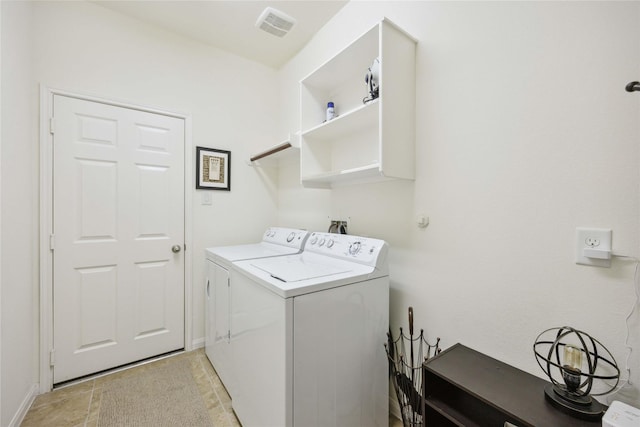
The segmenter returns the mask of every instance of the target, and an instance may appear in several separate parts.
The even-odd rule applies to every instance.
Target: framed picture
[[[196,189],[221,190],[230,191],[231,163],[231,151],[220,150],[203,147],[196,147]]]

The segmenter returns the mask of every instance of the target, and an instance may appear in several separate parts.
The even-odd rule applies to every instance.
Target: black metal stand
[[[593,398],[590,398],[587,404],[576,403],[562,396],[561,392],[559,393],[556,386],[550,384],[545,387],[545,396],[550,403],[558,409],[574,417],[586,420],[600,420],[604,414],[606,407]]]
[[[420,393],[422,392],[422,364],[432,356],[436,355],[440,352],[439,341],[438,337],[435,344],[429,344],[424,336],[424,330],[420,329],[420,335],[414,336],[413,319],[413,308],[409,307],[408,311],[409,317],[409,336],[403,333],[402,327],[398,338],[394,339],[389,329],[388,335],[388,341],[385,345],[388,359],[391,378],[399,404],[404,427],[414,427],[423,426],[423,397]]]

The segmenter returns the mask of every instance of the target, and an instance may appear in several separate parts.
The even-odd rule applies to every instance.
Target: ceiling
[[[293,1],[243,0],[209,0],[205,1],[177,0],[172,1],[142,0],[131,1],[109,0],[93,1],[93,3],[155,25],[277,69],[295,55],[325,23],[329,21],[349,0],[297,0]],[[256,21],[266,7],[272,7],[296,19],[296,23],[288,34],[281,38],[261,30],[255,26]]]

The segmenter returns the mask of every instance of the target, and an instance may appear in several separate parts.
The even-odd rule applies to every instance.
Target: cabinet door
[[[207,300],[206,315],[206,354],[231,396],[233,385],[232,387],[230,373],[231,369],[230,331],[230,308],[229,275],[228,270],[213,262],[207,260],[207,277],[206,296]]]

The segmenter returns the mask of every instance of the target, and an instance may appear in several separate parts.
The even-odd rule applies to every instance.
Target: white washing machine
[[[205,352],[231,396],[233,397],[234,377],[231,371],[231,363],[232,355],[230,343],[231,324],[230,315],[230,277],[229,272],[234,261],[296,254],[301,252],[309,233],[303,230],[277,227],[271,227],[265,231],[261,241],[257,243],[209,248],[205,250],[207,262],[206,297]]]
[[[346,235],[312,232],[301,254],[235,262],[231,271],[232,327],[234,390],[232,405],[242,425],[246,427],[259,426],[388,426],[388,365],[384,348],[389,321],[389,283],[387,254],[389,246],[382,240]]]

